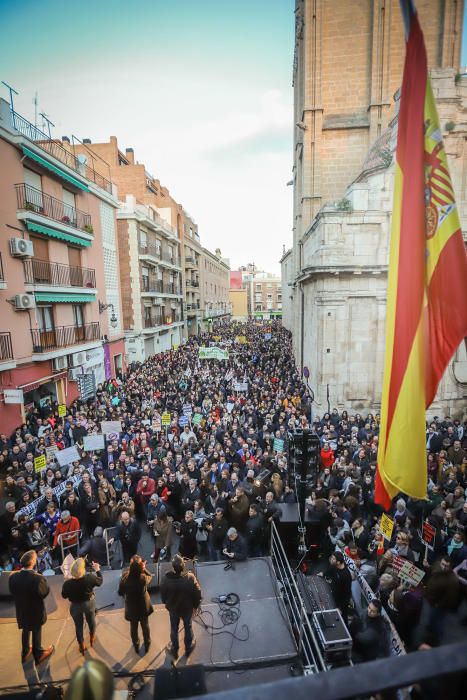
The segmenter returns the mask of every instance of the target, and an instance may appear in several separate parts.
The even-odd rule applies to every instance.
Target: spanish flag
[[[427,69],[427,59],[423,36],[416,13],[410,0],[400,2],[406,21],[407,43],[399,112],[388,279],[385,360],[381,412],[381,425],[375,495],[375,501],[388,510],[392,499],[400,492],[422,499],[426,498],[427,468],[425,412],[434,399],[438,385],[451,358],[467,333],[467,257],[434,98]]]

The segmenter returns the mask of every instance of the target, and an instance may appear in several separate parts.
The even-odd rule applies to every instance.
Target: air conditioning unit
[[[21,238],[11,238],[9,241],[11,255],[17,257],[32,257],[34,253],[33,243],[29,240]]]
[[[86,353],[84,352],[79,352],[72,354],[70,357],[70,363],[72,367],[77,367],[84,364],[86,361]]]
[[[36,307],[35,296],[28,294],[17,294],[14,298],[14,305],[16,310],[25,310],[32,309]]]
[[[77,381],[78,376],[82,376],[82,368],[80,367],[76,367],[74,368],[70,368],[68,372],[68,377],[69,381]]]
[[[61,357],[54,358],[53,361],[53,370],[56,371],[61,371],[67,369],[68,365],[67,357],[65,356],[59,356]]]

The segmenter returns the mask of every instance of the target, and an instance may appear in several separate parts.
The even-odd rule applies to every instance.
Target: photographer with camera
[[[214,518],[207,518],[205,526],[208,532],[208,556],[210,561],[216,561],[221,559],[222,553],[223,545],[229,526],[227,521],[224,516],[224,510],[218,507],[215,511]]]
[[[158,513],[152,522],[153,532],[155,540],[155,549],[151,557],[155,562],[168,556],[170,556],[170,550],[172,538],[173,522],[171,517],[168,517],[167,511],[164,505],[161,505],[159,509]]]
[[[183,558],[190,559],[195,559],[197,552],[197,542],[196,538],[197,530],[197,525],[193,518],[193,511],[186,510],[184,520],[180,523],[173,523],[177,534],[180,538],[179,549],[179,553]]]

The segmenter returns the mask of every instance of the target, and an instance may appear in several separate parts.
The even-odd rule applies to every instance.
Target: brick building
[[[124,348],[120,302],[116,209],[118,205],[111,180],[98,172],[83,158],[78,158],[69,139],[55,139],[41,131],[14,110],[3,98],[0,103],[0,225],[3,232],[0,242],[0,420],[2,432],[9,433],[23,422],[25,412],[32,406],[43,407],[49,400],[67,404],[95,389],[96,384],[114,376],[124,365]]]
[[[203,247],[201,261],[201,301],[203,312],[203,317],[204,329],[208,329],[218,320],[224,320],[228,319],[231,313],[229,296],[230,278],[230,269],[228,261],[222,258],[220,249],[216,249],[215,254]]]
[[[405,52],[404,32],[398,2],[385,0],[346,3],[330,0],[297,0],[294,69],[295,110],[293,247],[281,257],[284,301],[284,325],[293,331],[294,353],[299,367],[308,366],[319,412],[327,410],[327,389],[333,406],[379,409],[383,364],[389,230],[393,192],[393,154],[397,132],[397,103]],[[465,79],[458,75],[462,34],[463,1],[420,0],[416,4],[426,43],[430,71],[463,229],[466,230],[465,186],[467,170],[467,155],[465,151]],[[437,410],[456,410],[464,391],[462,347],[439,387]]]

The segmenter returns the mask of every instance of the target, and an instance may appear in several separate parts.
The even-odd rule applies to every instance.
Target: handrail
[[[74,228],[93,234],[91,215],[76,208],[26,183],[17,183],[15,186],[17,197],[17,203],[18,209],[30,211],[41,215]]]
[[[109,539],[108,535],[109,531],[118,529],[118,526],[111,526],[113,527],[106,528],[104,529],[103,534],[104,539],[106,547],[107,564],[109,568],[111,568],[110,557],[109,543]],[[121,568],[123,568],[123,557],[121,557]]]
[[[100,339],[100,325],[98,321],[80,326],[57,326],[53,328],[41,330],[42,329],[30,329],[33,345],[33,353],[39,353],[57,348],[71,346],[81,343]]]
[[[62,563],[65,557],[64,551],[70,549],[77,546],[82,533],[81,529],[80,529],[58,534],[58,543],[60,544],[62,559]],[[64,545],[64,540],[68,541],[70,536],[78,534],[77,540],[68,546]]]
[[[25,282],[31,284],[41,284],[53,286],[96,288],[95,269],[76,266],[72,266],[60,263],[34,258],[23,261],[25,270]]]
[[[0,332],[0,361],[5,361],[13,359],[13,352],[11,338],[11,332]]]

